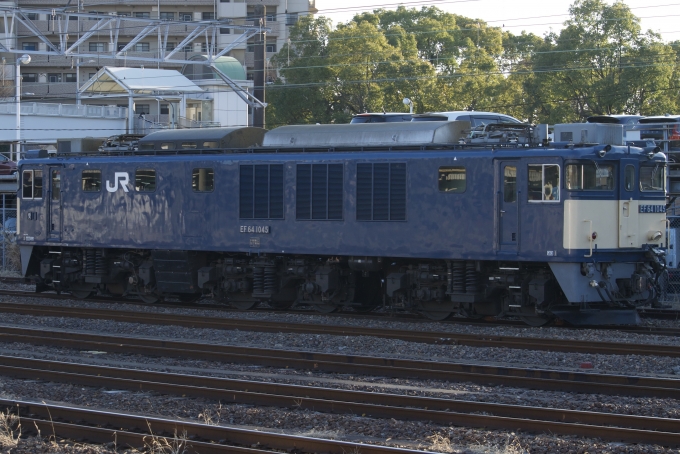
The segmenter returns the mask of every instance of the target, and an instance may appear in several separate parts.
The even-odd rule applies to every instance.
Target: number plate
[[[270,226],[258,225],[252,225],[246,226],[242,225],[241,227],[240,225],[240,233],[255,234],[269,234],[270,232]]]
[[[639,213],[666,213],[666,206],[664,205],[639,205]]]

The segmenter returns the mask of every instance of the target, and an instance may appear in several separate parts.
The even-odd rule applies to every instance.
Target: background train
[[[348,305],[362,312],[380,307],[422,313],[435,320],[457,313],[470,317],[513,315],[537,326],[557,317],[576,324],[636,323],[636,306],[655,304],[658,295],[666,228],[665,155],[655,150],[624,146],[609,125],[588,125],[584,136],[581,125],[561,125],[562,142],[548,144],[540,129],[522,125],[494,125],[485,136],[471,141],[468,122],[444,122],[287,126],[268,131],[256,128],[161,131],[140,140],[138,152],[36,156],[21,160],[19,241],[24,275],[34,279],[39,289],[50,288],[84,298],[92,294],[135,295],[150,303],[171,295],[187,301],[207,296],[245,310],[265,301],[277,309],[303,303],[326,313]]]

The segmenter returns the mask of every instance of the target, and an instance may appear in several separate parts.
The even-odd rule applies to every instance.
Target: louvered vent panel
[[[269,165],[255,165],[254,198],[254,218],[258,219],[269,218]]]
[[[240,168],[240,181],[239,212],[241,219],[253,219],[253,165],[242,165]]]
[[[343,219],[343,164],[328,164],[328,220],[339,220]]]
[[[389,164],[374,164],[373,173],[373,220],[389,220]]]
[[[406,220],[406,165],[403,163],[390,164],[390,220]]]
[[[319,220],[323,220],[327,219],[327,214],[326,210],[327,206],[327,165],[323,164],[314,164],[312,167],[312,219]]]
[[[283,169],[283,165],[270,165],[269,173],[270,177],[269,184],[269,218],[274,219],[284,219],[284,192]]]
[[[373,177],[372,164],[357,164],[357,187],[356,210],[356,220],[372,220],[372,183]]]
[[[311,219],[311,165],[307,164],[297,165],[296,188],[296,219],[301,220],[307,220]]]

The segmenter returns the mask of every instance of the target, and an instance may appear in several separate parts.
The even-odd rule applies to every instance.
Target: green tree
[[[650,114],[668,104],[663,89],[669,87],[672,81],[674,64],[672,51],[660,41],[660,37],[652,32],[642,34],[638,19],[623,2],[617,2],[609,6],[601,0],[577,0],[570,8],[570,19],[565,22],[565,28],[558,34],[549,34],[531,58],[535,78],[526,81],[525,90],[532,95],[530,110],[537,113],[541,120],[551,122],[580,121],[591,115],[635,113]]]

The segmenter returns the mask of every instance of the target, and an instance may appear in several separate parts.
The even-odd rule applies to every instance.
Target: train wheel
[[[78,299],[85,299],[89,297],[93,294],[94,290],[94,286],[82,285],[77,285],[75,286],[71,286],[70,292],[72,296]]]
[[[157,303],[160,299],[159,295],[153,294],[147,294],[139,293],[139,296],[142,301],[147,304],[153,304]]]
[[[255,308],[259,303],[259,301],[230,301],[231,306],[238,309],[243,310],[249,310]]]
[[[313,306],[316,311],[326,314],[333,313],[339,310],[341,306],[340,305],[332,304],[314,304]]]
[[[442,321],[446,319],[452,315],[452,312],[444,311],[429,311],[421,310],[420,313],[424,316],[431,320],[436,321]]]
[[[536,315],[534,316],[521,316],[519,317],[522,321],[531,326],[535,327],[539,327],[544,326],[551,322],[552,318],[548,316]]]

